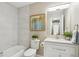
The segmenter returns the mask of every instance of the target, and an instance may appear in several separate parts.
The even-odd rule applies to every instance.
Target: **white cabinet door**
[[[59,57],[59,51],[58,53],[57,49],[53,48],[48,45],[47,44],[44,48],[44,56],[49,57]]]
[[[58,51],[53,50],[49,47],[45,47],[47,48],[44,48],[44,56],[47,57],[58,57],[60,55],[56,52]]]

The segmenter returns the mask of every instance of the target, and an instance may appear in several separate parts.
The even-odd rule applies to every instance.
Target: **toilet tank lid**
[[[36,53],[36,49],[31,49],[31,48],[27,50],[26,50],[24,54],[24,56],[30,56]]]

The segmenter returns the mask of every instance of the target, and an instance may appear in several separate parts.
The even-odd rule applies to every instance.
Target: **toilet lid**
[[[31,56],[36,53],[36,49],[31,49],[31,48],[27,50],[26,50],[24,54],[24,56]]]

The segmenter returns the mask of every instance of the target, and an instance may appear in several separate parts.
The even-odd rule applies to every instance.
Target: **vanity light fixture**
[[[49,8],[48,7],[48,11],[52,11],[64,9],[68,8],[70,4],[66,4],[64,5],[57,6]]]

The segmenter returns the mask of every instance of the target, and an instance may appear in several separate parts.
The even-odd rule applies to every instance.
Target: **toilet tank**
[[[35,49],[39,49],[39,44],[40,40],[31,40],[31,48]]]

